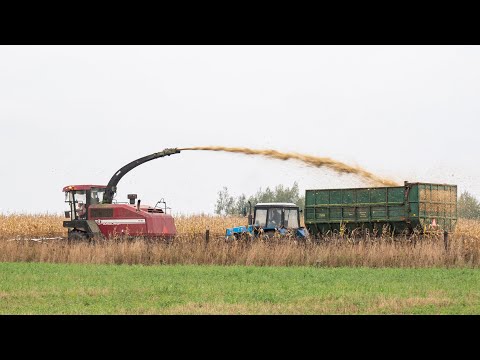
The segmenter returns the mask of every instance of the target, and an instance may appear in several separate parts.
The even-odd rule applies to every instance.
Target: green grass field
[[[35,263],[0,263],[0,314],[7,314],[480,314],[480,270],[470,269],[403,269],[283,267],[164,266],[89,265]]]

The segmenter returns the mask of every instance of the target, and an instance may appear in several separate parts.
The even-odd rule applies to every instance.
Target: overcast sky
[[[460,192],[466,190],[480,198],[479,136],[480,104],[480,47],[476,46],[0,46],[0,53],[0,182],[1,186],[0,212],[60,213],[65,209],[63,187],[72,184],[105,184],[120,167],[140,157],[171,147],[218,145],[273,149],[331,157],[398,181],[418,181],[457,184]],[[313,169],[295,162],[285,162],[235,154],[204,152],[184,152],[147,163],[128,173],[118,185],[117,201],[127,201],[127,193],[137,193],[143,203],[153,205],[163,197],[175,213],[213,213],[218,191],[225,185],[233,195],[254,193],[260,188],[282,184],[290,186],[297,181],[301,189],[369,186],[362,180],[349,175],[339,176],[329,170]]]

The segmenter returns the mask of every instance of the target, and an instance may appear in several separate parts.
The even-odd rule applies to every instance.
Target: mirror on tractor
[[[64,212],[65,218],[70,218],[70,211],[66,211]]]
[[[137,198],[137,194],[128,194],[127,196],[130,201],[131,206],[132,205],[135,205],[135,199]]]
[[[244,217],[247,216],[247,209],[248,208],[244,207],[242,209],[242,214]]]

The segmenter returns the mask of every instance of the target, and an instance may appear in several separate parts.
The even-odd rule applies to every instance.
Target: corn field
[[[96,264],[142,264],[146,265],[163,264],[244,265],[270,266],[369,267],[480,267],[480,221],[459,219],[455,233],[450,234],[448,248],[444,246],[443,236],[433,235],[422,237],[418,235],[393,237],[386,232],[377,237],[365,237],[359,238],[352,235],[333,235],[320,241],[299,241],[287,238],[257,239],[246,241],[226,241],[224,237],[225,228],[245,223],[245,218],[237,217],[202,216],[174,216],[178,234],[172,242],[148,241],[141,238],[127,240],[119,238],[97,240],[93,243],[84,242],[70,243],[57,237],[66,237],[66,229],[62,228],[63,217],[54,215],[0,215],[0,262],[11,262],[91,263]],[[209,242],[206,241],[205,232],[208,228],[210,232]]]

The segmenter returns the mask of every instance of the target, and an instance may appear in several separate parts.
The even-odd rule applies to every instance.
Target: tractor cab
[[[65,192],[65,201],[68,205],[69,210],[65,211],[65,217],[72,221],[77,220],[88,220],[88,208],[92,205],[101,204],[103,200],[103,195],[104,195],[106,186],[100,185],[71,185],[63,188],[63,192]]]
[[[253,222],[253,227],[261,228],[265,231],[272,231],[283,228],[290,229],[288,228],[295,229],[299,228],[300,221],[299,212],[299,207],[292,203],[260,203],[255,206]]]
[[[257,203],[254,208],[254,216],[251,215],[251,206],[247,226],[242,226],[226,229],[226,238],[229,239],[233,237],[237,238],[244,234],[249,234],[255,237],[261,234],[269,236],[277,233],[281,235],[286,235],[289,233],[298,238],[304,238],[308,235],[304,227],[300,227],[300,210],[298,206],[293,203]],[[244,216],[246,216],[246,207],[244,210]]]

